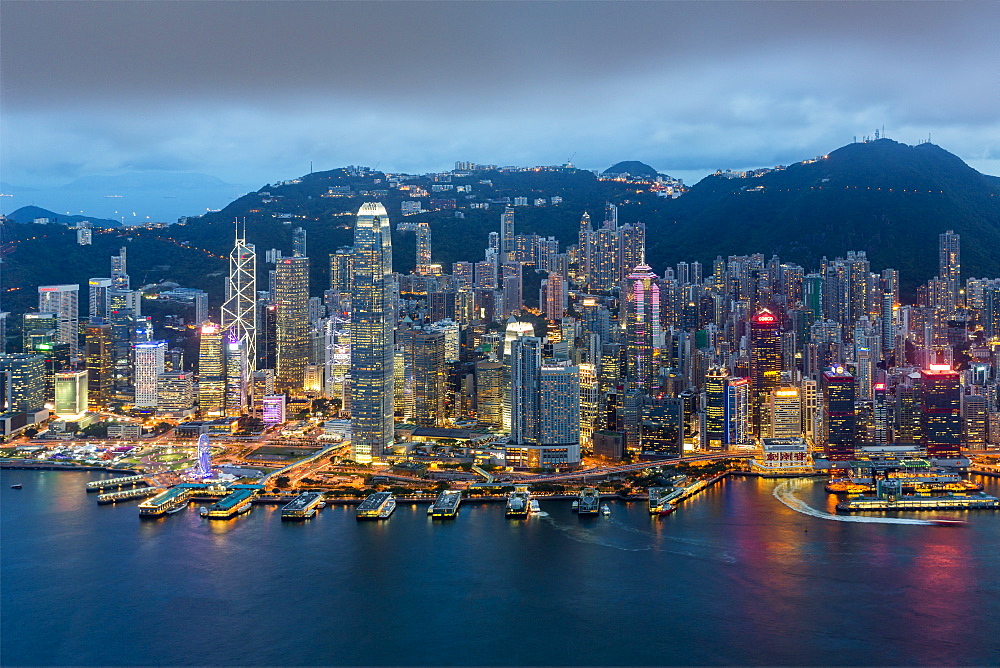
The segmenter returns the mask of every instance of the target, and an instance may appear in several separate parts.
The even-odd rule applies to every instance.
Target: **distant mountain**
[[[110,176],[92,175],[82,177],[60,187],[61,190],[76,191],[106,191],[110,194],[131,191],[166,191],[200,189],[212,189],[232,187],[232,185],[216,177],[199,173],[155,171],[143,171]]]
[[[647,164],[637,161],[622,161],[610,167],[601,174],[604,176],[623,174],[628,174],[634,177],[648,177],[655,178],[658,174],[657,170]]]
[[[938,268],[937,235],[951,228],[962,236],[962,276],[1000,276],[1000,198],[1000,180],[977,172],[958,157],[931,143],[909,146],[886,139],[850,144],[814,160],[808,160],[777,170],[764,170],[731,178],[719,174],[706,177],[684,195],[647,214],[647,256],[656,266],[693,258],[709,262],[717,255],[763,253],[801,264],[808,270],[817,268],[822,256],[834,257],[850,250],[865,250],[874,270],[895,267],[910,287],[935,275]]]
[[[53,223],[72,226],[81,221],[89,221],[93,227],[117,228],[122,226],[120,221],[77,215],[64,215],[36,206],[30,205],[19,208],[5,217],[14,222],[23,224],[30,223],[39,218],[47,218]]]
[[[128,242],[130,270],[139,283],[167,280],[208,290],[213,308],[222,301],[226,259],[232,247],[235,219],[246,220],[247,239],[259,249],[259,285],[266,285],[265,249],[292,250],[292,231],[299,226],[307,230],[307,253],[311,260],[311,293],[319,297],[329,286],[329,254],[353,241],[354,216],[363,201],[382,201],[392,222],[393,269],[406,273],[415,266],[415,233],[397,229],[400,223],[429,222],[433,233],[432,258],[449,272],[452,262],[482,260],[489,233],[498,230],[504,206],[524,197],[529,205],[515,207],[515,233],[556,237],[563,249],[576,243],[581,215],[588,211],[596,228],[602,225],[605,202],[617,203],[619,223],[644,222],[647,230],[647,262],[658,272],[682,260],[709,263],[718,255],[763,253],[816,270],[823,255],[832,258],[852,250],[866,250],[874,272],[889,267],[898,269],[907,292],[938,273],[937,235],[951,228],[962,236],[962,276],[1000,277],[1000,179],[978,173],[954,155],[933,144],[909,146],[887,140],[847,145],[825,156],[780,168],[708,176],[675,200],[628,182],[598,179],[593,172],[566,168],[516,171],[487,170],[466,176],[408,176],[390,185],[390,175],[365,169],[335,169],[267,185],[233,200],[221,210],[187,218],[185,224],[162,229],[131,228],[94,236],[93,246],[76,246],[73,232],[54,226],[11,225],[5,232],[4,309],[16,311],[35,303],[34,285],[50,282],[76,283],[107,274],[110,255]],[[21,207],[10,216],[24,223],[43,216],[68,225],[84,217],[60,215],[38,207]],[[529,283],[540,277],[526,270],[526,298],[538,293]],[[401,211],[419,201],[423,212],[403,217]],[[115,220],[89,218],[95,224],[117,225]]]

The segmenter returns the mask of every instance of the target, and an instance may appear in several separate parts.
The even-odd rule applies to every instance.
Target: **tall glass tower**
[[[358,462],[367,463],[382,455],[386,447],[393,443],[394,387],[394,314],[390,224],[386,210],[381,203],[364,203],[359,210],[356,223],[351,291],[352,316],[351,335],[351,401],[353,458]]]

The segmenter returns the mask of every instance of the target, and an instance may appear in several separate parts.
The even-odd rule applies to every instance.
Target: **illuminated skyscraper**
[[[390,224],[386,210],[381,203],[364,203],[359,210],[355,230],[352,288],[351,355],[351,402],[353,459],[365,463],[382,456],[385,448],[393,443],[394,387],[394,314]]]
[[[117,290],[130,290],[130,280],[127,271],[127,253],[125,247],[121,247],[119,255],[111,257],[111,267],[112,269],[111,276],[113,288]]]
[[[445,335],[444,331],[415,330],[407,343],[411,350],[413,381],[413,422],[419,426],[437,427],[446,426],[445,403],[445,395],[447,375],[445,360]]]
[[[38,411],[44,407],[46,387],[45,378],[45,358],[41,355],[26,353],[15,353],[13,354],[0,354],[0,389],[0,411],[20,413]]]
[[[951,229],[944,233],[939,235],[939,277],[948,283],[948,289],[952,296],[952,305],[958,305],[961,272],[960,251],[960,235],[955,234]]]
[[[98,410],[108,408],[112,396],[113,384],[112,341],[112,326],[108,324],[97,324],[91,323],[85,329],[85,362],[88,373],[88,397],[91,407]]]
[[[276,304],[275,319],[276,359],[276,387],[280,390],[297,391],[302,389],[309,352],[308,340],[309,332],[309,259],[305,257],[283,257],[276,262],[274,299]]]
[[[420,221],[416,227],[416,266],[415,273],[422,275],[430,273],[431,257],[431,230],[429,224],[425,221]]]
[[[137,408],[155,408],[157,404],[157,376],[165,371],[165,353],[169,342],[161,340],[140,342],[134,344],[135,365],[134,380],[135,395],[134,404]]]
[[[542,358],[542,339],[534,336],[521,336],[510,341],[510,368],[511,442],[518,444],[539,444],[540,406],[539,399]]]
[[[591,254],[591,247],[593,232],[590,214],[585,211],[582,216],[578,235],[577,256],[577,274],[582,285],[588,285],[592,269]]]
[[[224,332],[217,324],[205,322],[200,329],[198,368],[198,402],[201,413],[207,416],[220,416],[224,414],[225,401]]]
[[[619,235],[617,229],[603,227],[593,233],[591,248],[591,278],[589,284],[590,289],[598,291],[611,291],[619,284],[620,274]]]
[[[239,417],[247,412],[248,389],[250,380],[249,363],[247,352],[243,342],[238,339],[235,329],[229,329],[225,342],[225,415],[229,417]]]
[[[769,424],[768,436],[772,438],[802,438],[802,400],[799,389],[794,387],[780,387],[771,390],[768,399]]]
[[[237,226],[237,232],[234,247],[230,255],[229,276],[226,286],[226,298],[221,311],[221,324],[223,330],[233,332],[245,352],[248,361],[247,370],[248,374],[254,370],[256,361],[256,333],[257,311],[256,276],[256,257],[254,245],[246,243]],[[248,378],[243,378],[244,385]]]
[[[501,234],[500,259],[501,263],[505,263],[514,261],[515,241],[514,236],[514,209],[511,207],[507,207],[501,217],[501,225],[502,229]]]
[[[38,287],[39,303],[39,311],[55,313],[57,317],[57,342],[69,344],[71,357],[77,357],[79,353],[79,284],[65,284],[63,285],[46,285]]]
[[[503,366],[500,362],[488,361],[475,362],[476,397],[476,408],[478,423],[482,426],[494,429],[501,429],[503,422],[503,409],[504,405],[503,390]]]
[[[633,225],[625,225],[619,231],[620,241],[619,245],[621,256],[619,266],[624,279],[641,265],[645,265],[645,225],[640,222]]]
[[[781,376],[782,358],[782,348],[781,325],[779,318],[770,310],[762,309],[751,319],[750,332],[750,383],[754,401],[754,425],[758,435],[761,431],[764,404],[770,391],[779,385]]]
[[[109,292],[112,288],[112,279],[108,278],[92,278],[88,280],[89,290],[89,307],[88,314],[91,319],[96,318],[107,319],[109,313],[110,297]]]
[[[856,441],[855,378],[841,366],[825,370],[821,376],[823,403],[823,439],[828,459],[832,461],[848,461],[854,457]]]
[[[706,374],[704,389],[705,393],[705,417],[703,435],[703,448],[709,450],[721,450],[725,448],[726,429],[725,424],[725,405],[728,371],[723,367],[716,367],[709,370]]]
[[[56,414],[61,416],[78,415],[87,411],[87,371],[58,371],[56,375],[56,405],[55,410]]]
[[[656,275],[647,265],[639,265],[628,275],[625,285],[626,292],[624,308],[625,312],[626,358],[627,377],[634,387],[643,391],[650,391],[657,371],[653,355],[656,342],[660,334],[660,291]]]
[[[920,390],[921,440],[927,451],[928,457],[959,457],[962,436],[961,391],[959,373],[951,369],[949,365],[930,364],[928,369],[921,370]]]

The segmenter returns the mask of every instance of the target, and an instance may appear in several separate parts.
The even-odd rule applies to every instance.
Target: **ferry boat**
[[[662,505],[660,512],[656,513],[660,516],[664,516],[668,515],[672,513],[676,510],[676,506],[667,502]]]
[[[441,519],[451,519],[456,517],[461,500],[461,492],[457,490],[442,490],[434,502],[428,509],[428,513],[432,518]]]
[[[395,497],[389,492],[377,492],[368,496],[357,508],[357,520],[377,520],[386,519],[394,512],[396,505]]]
[[[203,517],[207,516],[208,514],[208,508],[204,506],[201,506],[199,510],[199,515]]]
[[[282,507],[281,516],[282,520],[296,520],[307,519],[313,517],[322,503],[323,493],[314,491],[308,491],[299,495],[289,503]]]
[[[609,506],[607,504],[603,504],[600,509],[602,514],[606,517],[611,515],[611,511]]]
[[[531,512],[530,493],[527,486],[517,486],[514,491],[509,494],[506,506],[506,517],[513,519],[527,518]]]
[[[166,511],[166,514],[175,514],[182,511],[186,509],[187,505],[186,503],[184,504],[180,504],[170,510]]]

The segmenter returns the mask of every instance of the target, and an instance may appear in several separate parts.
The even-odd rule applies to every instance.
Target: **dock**
[[[458,509],[461,502],[461,492],[456,490],[444,490],[439,494],[434,502],[428,510],[428,514],[433,518],[438,519],[451,519],[456,517],[458,513]]]
[[[140,517],[154,517],[161,516],[186,505],[193,494],[208,486],[203,484],[184,483],[176,486],[140,503],[138,507]]]
[[[104,491],[104,489],[119,488],[127,486],[133,486],[141,484],[148,484],[145,475],[134,475],[123,477],[106,479],[94,481],[86,483],[86,489],[87,493]]]
[[[263,490],[263,485],[235,485],[229,488],[230,493],[214,503],[207,507],[207,511],[203,514],[210,519],[228,519],[251,509],[253,499]]]
[[[942,496],[926,496],[904,495],[890,498],[862,497],[851,499],[838,503],[836,507],[838,511],[851,512],[897,510],[959,510],[982,509],[1000,509],[1000,499],[983,494],[972,495],[964,494],[950,494]]]
[[[97,504],[112,504],[125,501],[147,498],[161,493],[164,489],[156,487],[141,487],[131,489],[105,493],[97,495]]]
[[[323,492],[309,491],[301,494],[282,507],[281,514],[282,520],[298,520],[311,518],[316,514],[319,504],[323,502]]]
[[[395,499],[392,493],[388,492],[377,492],[368,496],[357,508],[357,520],[374,520],[387,519],[395,509],[396,503]]]

